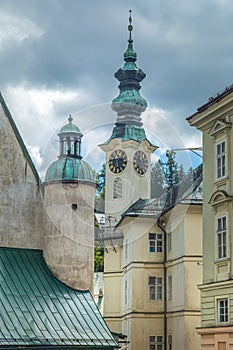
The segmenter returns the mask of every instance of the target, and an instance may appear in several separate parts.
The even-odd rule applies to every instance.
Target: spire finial
[[[129,10],[129,15],[130,13],[129,18],[129,23],[128,27],[129,33],[129,38],[128,42],[131,43],[133,42],[132,37],[132,32],[133,28],[132,23],[132,15],[131,17],[132,10]]]
[[[68,120],[70,124],[72,123],[73,119],[70,113]]]

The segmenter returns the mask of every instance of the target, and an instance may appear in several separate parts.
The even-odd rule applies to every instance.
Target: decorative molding
[[[215,136],[216,134],[225,130],[231,128],[232,124],[229,120],[228,116],[227,115],[224,119],[215,121],[215,122],[212,126],[209,131],[209,133],[211,136]]]
[[[212,205],[213,206],[217,206],[217,205],[226,203],[232,200],[233,197],[228,195],[225,191],[221,190],[217,190],[217,191],[213,193],[208,203]]]

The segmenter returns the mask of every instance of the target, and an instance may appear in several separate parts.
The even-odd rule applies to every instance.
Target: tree
[[[177,184],[178,184],[179,179],[178,176],[178,164],[176,160],[175,159],[175,152],[171,151],[167,151],[166,155],[167,159],[167,161],[166,162],[162,162],[160,159],[159,163],[161,164],[164,174],[166,184],[167,188],[170,188]]]
[[[164,188],[165,183],[165,179],[163,169],[160,163],[161,162],[151,163],[151,197],[154,198],[159,198],[165,191],[165,186]]]
[[[95,174],[97,185],[96,191],[95,206],[96,212],[104,212],[105,210],[105,172],[106,166],[107,165],[103,164],[99,172],[96,172]]]
[[[104,248],[99,247],[95,247],[94,250],[94,272],[103,272],[104,270]]]

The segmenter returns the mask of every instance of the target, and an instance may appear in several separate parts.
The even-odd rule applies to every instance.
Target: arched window
[[[114,181],[113,188],[113,198],[122,198],[122,179],[118,177],[118,179],[117,177]]]

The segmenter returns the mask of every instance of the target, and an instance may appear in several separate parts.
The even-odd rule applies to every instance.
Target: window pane
[[[225,230],[226,230],[226,217],[222,217],[222,229]]]
[[[152,276],[149,276],[149,284],[151,285],[155,285],[156,283],[156,277]]]
[[[162,241],[158,241],[157,244],[157,252],[162,252]]]
[[[150,245],[149,250],[151,252],[155,252],[155,241],[150,241]]]

